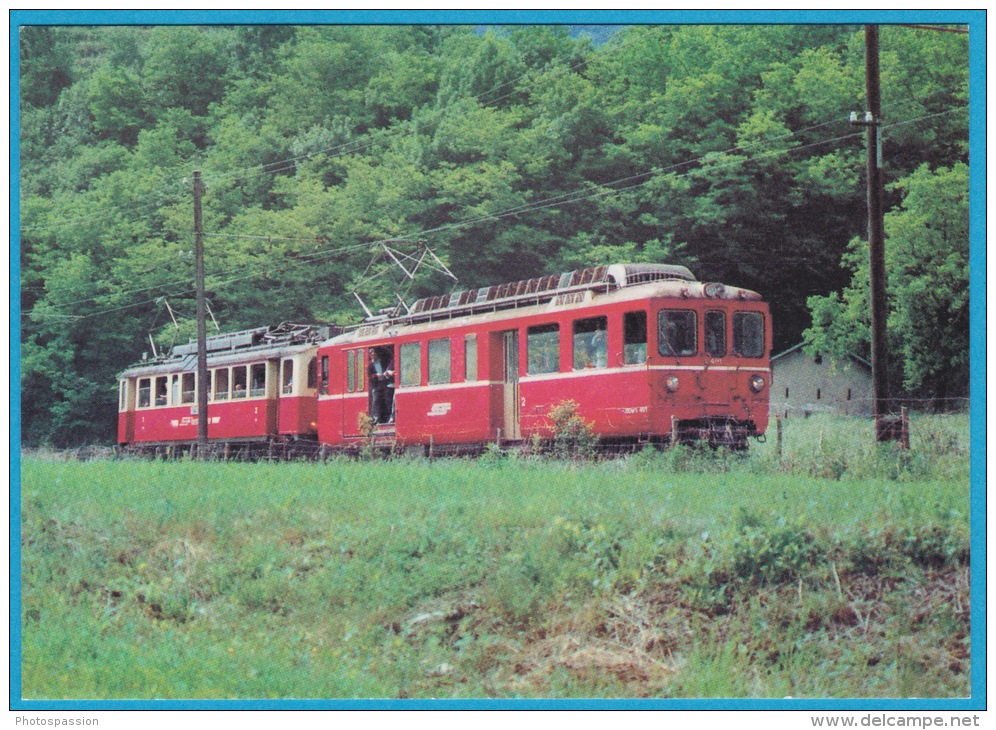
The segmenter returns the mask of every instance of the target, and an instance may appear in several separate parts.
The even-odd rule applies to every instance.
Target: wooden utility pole
[[[881,103],[879,61],[879,38],[877,25],[865,25],[866,62],[866,99],[867,191],[871,324],[871,351],[873,390],[873,415],[877,440],[884,440],[888,429],[884,419],[888,411],[887,336],[886,330],[887,314],[887,282],[885,266],[884,243],[882,159],[880,130],[881,118]]]
[[[201,202],[203,191],[200,171],[193,171],[193,182],[195,249],[195,274],[197,333],[197,410],[198,416],[197,445],[198,457],[203,459],[206,455],[208,442],[208,381],[206,335],[206,313],[204,259]]]

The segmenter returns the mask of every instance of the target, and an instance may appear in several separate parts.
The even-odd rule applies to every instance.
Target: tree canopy
[[[777,349],[807,338],[815,348],[861,350],[864,340],[859,248],[865,225],[863,136],[846,122],[850,111],[863,109],[863,34],[854,26],[636,26],[619,28],[601,43],[552,25],[478,29],[458,26],[29,27],[20,33],[22,434],[25,443],[74,444],[112,439],[116,407],[115,373],[144,352],[189,336],[193,291],[191,172],[202,170],[210,310],[226,330],[297,320],[355,322],[361,314],[351,293],[364,280],[376,244],[387,240],[403,248],[423,239],[468,288],[609,262],[656,261],[687,265],[701,278],[757,289],[772,305]],[[967,342],[967,44],[961,35],[885,26],[881,35],[890,271],[893,305],[890,324],[899,382],[911,389],[965,389],[967,365],[957,337],[936,348],[936,331],[954,328]],[[389,302],[395,286],[381,277],[366,285],[365,300]],[[429,277],[411,295],[438,293],[449,284]]]

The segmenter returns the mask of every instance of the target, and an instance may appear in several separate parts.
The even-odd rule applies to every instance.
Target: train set
[[[216,447],[350,451],[374,442],[383,448],[479,448],[489,443],[512,444],[552,437],[551,409],[570,400],[603,445],[667,444],[676,439],[703,439],[712,445],[744,449],[750,437],[762,437],[768,425],[771,335],[769,308],[758,293],[717,283],[700,283],[686,267],[656,264],[614,264],[422,299],[405,311],[374,316],[354,327],[285,324],[208,337],[208,439]],[[196,344],[190,343],[126,369],[119,377],[118,445],[136,449],[189,448],[198,436]]]

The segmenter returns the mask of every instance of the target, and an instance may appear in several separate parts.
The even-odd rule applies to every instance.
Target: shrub
[[[552,407],[547,414],[553,425],[553,446],[554,454],[561,458],[590,458],[594,456],[597,444],[597,438],[594,433],[592,424],[584,420],[577,412],[578,404],[572,400],[566,400]]]

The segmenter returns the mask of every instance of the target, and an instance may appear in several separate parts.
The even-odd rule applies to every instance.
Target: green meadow
[[[116,459],[77,461],[49,451],[24,454],[21,478],[22,689],[24,698],[226,698],[907,697],[963,697],[969,695],[969,485],[967,417],[915,418],[910,452],[872,443],[866,423],[825,417],[786,421],[781,455],[773,436],[744,455],[681,447],[598,461],[553,460],[490,451],[478,459],[335,459],[322,463],[212,463]]]

